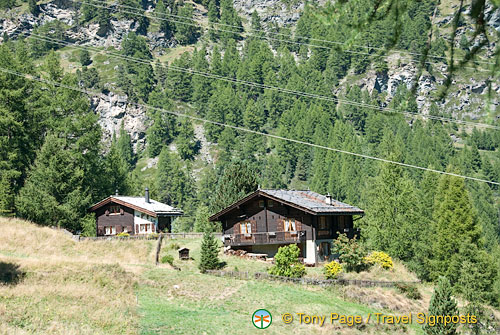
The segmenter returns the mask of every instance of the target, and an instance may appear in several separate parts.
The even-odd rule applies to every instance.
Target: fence
[[[207,270],[206,273],[222,277],[230,277],[240,279],[275,280],[273,281],[290,282],[308,285],[330,286],[331,285],[353,285],[363,287],[393,287],[399,284],[417,284],[421,282],[417,281],[378,281],[366,280],[344,279],[327,280],[311,278],[292,278],[272,275],[265,273],[258,272],[254,273],[233,271],[211,270]]]
[[[112,240],[155,240],[159,238],[159,234],[151,234],[147,235],[132,235],[127,237],[119,236],[108,236],[86,237],[74,235],[75,240],[83,241],[88,240],[94,241],[105,240],[103,241]],[[201,238],[203,235],[203,233],[162,233],[163,237],[168,239],[187,238]],[[223,234],[219,233],[214,233],[215,238],[221,238]]]

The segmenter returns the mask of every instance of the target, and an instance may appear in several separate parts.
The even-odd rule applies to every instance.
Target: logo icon
[[[253,313],[252,318],[252,322],[255,327],[259,329],[265,329],[267,328],[271,325],[272,321],[272,317],[270,312],[265,309],[258,309]]]

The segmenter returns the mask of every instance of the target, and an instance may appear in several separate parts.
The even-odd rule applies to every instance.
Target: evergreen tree
[[[203,274],[208,270],[213,270],[221,268],[221,263],[218,257],[219,251],[219,245],[212,232],[206,230],[202,240],[201,249],[201,257],[200,262],[198,267]]]
[[[175,153],[170,153],[168,147],[164,147],[161,151],[158,162],[156,175],[155,178],[154,191],[160,202],[164,202],[175,207],[184,207],[193,196],[193,181],[189,173],[182,165],[181,159]]]
[[[99,28],[97,32],[97,35],[101,37],[105,37],[108,33],[108,32],[112,30],[111,20],[111,16],[109,10],[106,8],[98,8],[97,10],[97,14],[96,21],[99,25]]]
[[[257,185],[256,172],[250,169],[245,162],[237,161],[226,166],[222,174],[217,183],[215,193],[212,200],[212,212],[216,212],[225,207],[249,194],[257,189]]]
[[[176,122],[175,117],[167,113],[162,112],[159,108],[167,109],[171,108],[172,104],[171,101],[162,89],[158,87],[149,95],[149,104],[155,108],[148,109],[147,113],[149,120],[149,125],[146,132],[147,146],[147,152],[150,158],[158,156],[164,145],[169,144],[173,139],[176,134]]]
[[[82,66],[87,66],[91,64],[92,62],[92,58],[91,60],[90,54],[87,49],[83,49],[80,53],[80,62]]]
[[[431,300],[428,314],[431,315],[444,317],[449,316],[458,315],[458,310],[456,301],[452,296],[452,288],[449,281],[446,277],[440,277]],[[428,335],[452,335],[457,334],[457,324],[451,323],[446,324],[443,322],[437,322],[433,327],[428,324],[424,325],[424,332]]]
[[[167,19],[163,20],[164,19],[160,20],[160,31],[163,32],[166,39],[170,39],[173,35],[175,31],[175,27],[174,23],[173,23]],[[163,0],[159,0],[156,6],[154,11],[156,16],[160,18],[167,18],[169,17],[165,14],[171,14],[169,13],[171,9],[172,8],[167,8]]]
[[[208,101],[211,95],[211,79],[200,75],[196,75],[192,77],[192,100],[195,104],[196,107],[199,114],[203,116],[206,114],[207,109]],[[196,71],[208,73],[209,71],[209,64],[206,58],[206,49],[204,46],[199,52],[195,50],[193,54],[193,64],[195,72]]]
[[[107,177],[107,181],[106,194],[109,195],[114,194],[117,189],[120,194],[128,194],[129,189],[128,174],[130,167],[128,163],[125,158],[120,151],[119,143],[116,137],[116,133],[113,133],[112,141],[111,143],[110,150],[105,158],[105,163],[104,170]]]
[[[179,154],[182,159],[192,159],[196,153],[199,143],[195,138],[195,134],[193,125],[190,119],[186,118],[183,118],[179,127],[179,133],[176,139],[177,149]]]
[[[129,169],[132,169],[135,159],[130,136],[124,128],[124,124],[123,120],[122,120],[119,132],[119,136],[116,143],[118,152],[121,157],[125,160]]]
[[[220,19],[221,24],[226,25],[223,31],[219,32],[222,42],[227,43],[231,39],[235,40],[240,39],[240,34],[243,30],[243,28],[241,20],[233,6],[233,0],[221,0],[220,6],[220,10],[221,14]]]
[[[175,36],[179,43],[183,45],[190,44],[195,42],[198,34],[198,27],[193,25],[193,4],[186,2],[184,2],[184,5],[180,8],[178,21],[176,24],[176,32]]]
[[[28,0],[28,8],[30,13],[36,17],[39,13],[39,8],[37,2],[37,0]]]
[[[478,246],[481,245],[480,238],[481,232],[478,220],[477,213],[470,202],[469,195],[465,187],[464,180],[458,177],[443,175],[440,179],[436,192],[433,216],[432,233],[434,237],[432,243],[432,269],[431,278],[436,278],[441,275],[450,275],[456,279],[456,274],[451,274],[452,269],[450,259],[450,255],[459,255],[462,246],[470,244]],[[451,171],[450,167],[447,171]]]
[[[192,75],[186,70],[190,70],[191,59],[189,54],[190,53],[186,52],[181,55],[181,57],[174,60],[169,68],[168,86],[170,91],[172,92],[172,98],[184,101],[191,101],[192,87],[191,85],[192,81]]]
[[[215,224],[209,221],[208,219],[210,215],[209,208],[206,206],[202,205],[197,208],[195,215],[194,232],[213,232],[220,231],[219,227]]]

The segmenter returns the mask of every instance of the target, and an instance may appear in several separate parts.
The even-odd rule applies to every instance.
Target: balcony
[[[281,231],[279,232],[262,232],[246,234],[238,234],[224,235],[224,246],[240,246],[251,245],[274,244],[279,244],[300,243],[306,241],[306,231],[301,231],[287,232]]]

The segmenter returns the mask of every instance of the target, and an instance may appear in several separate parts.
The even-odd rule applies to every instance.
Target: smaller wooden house
[[[149,190],[146,188],[144,197],[136,197],[115,195],[106,198],[92,206],[88,211],[95,213],[97,230],[97,236],[110,236],[125,232],[131,235],[142,235],[163,232],[170,232],[172,219],[183,214],[182,210],[154,200],[149,198]]]
[[[178,250],[179,254],[179,259],[182,260],[189,260],[190,258],[189,253],[189,249],[184,247]]]

